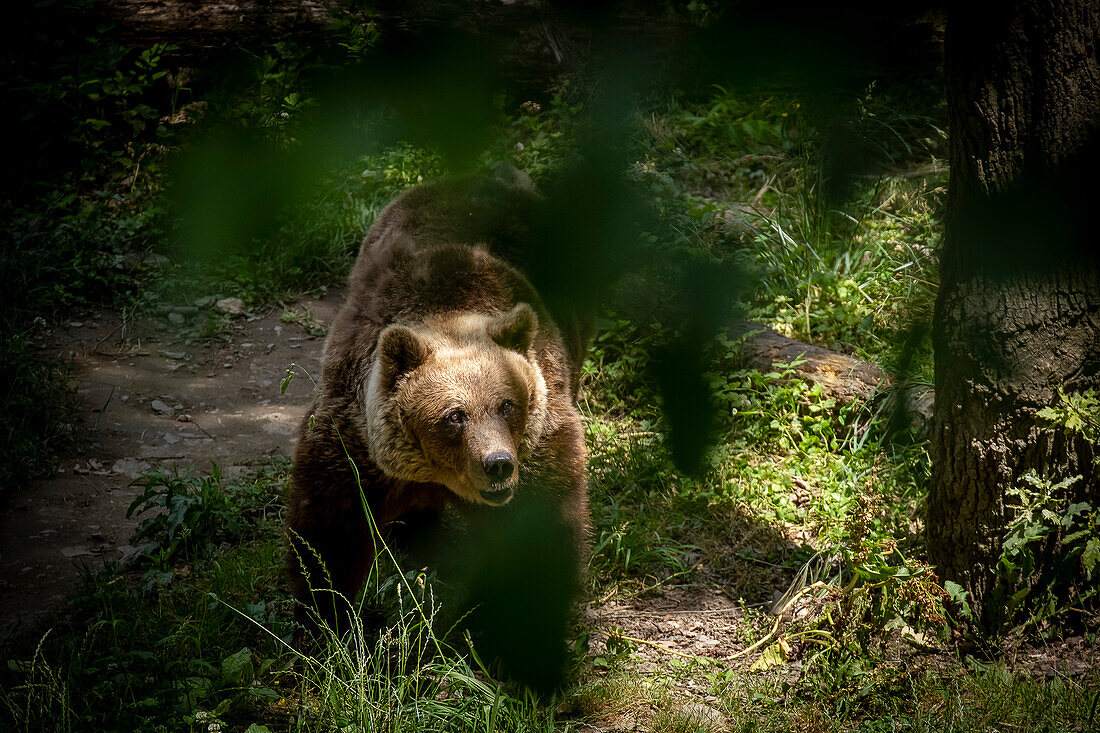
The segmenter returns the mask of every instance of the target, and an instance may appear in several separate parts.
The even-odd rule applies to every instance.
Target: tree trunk
[[[948,17],[945,50],[951,174],[940,287],[934,326],[936,384],[932,444],[934,470],[927,515],[928,553],[944,579],[956,581],[968,591],[981,624],[990,628],[1004,621],[1004,602],[996,585],[995,570],[1012,510],[1004,495],[1029,469],[1052,480],[1081,475],[1073,489],[1076,499],[1100,503],[1094,448],[1077,434],[1050,429],[1034,413],[1046,406],[1059,404],[1058,388],[1068,393],[1100,387],[1100,271],[1088,220],[1095,206],[1100,98],[1100,0],[1021,0],[987,12],[985,6],[958,3]]]

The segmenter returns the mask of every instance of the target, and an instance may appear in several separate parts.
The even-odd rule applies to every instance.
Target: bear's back
[[[387,268],[420,252],[456,244],[483,246],[495,257],[526,274],[531,243],[531,226],[539,198],[533,191],[487,178],[463,177],[445,179],[412,188],[390,203],[379,216],[367,234],[351,277],[353,289],[356,280],[380,268]]]
[[[550,329],[553,322],[524,273],[525,255],[529,248],[530,228],[539,198],[532,190],[486,178],[447,178],[414,187],[391,202],[377,218],[367,234],[349,279],[348,298],[331,327],[325,348],[323,381],[324,391],[338,399],[354,393],[368,371],[379,334],[389,324],[419,322],[426,316],[464,311],[487,313],[503,313],[519,302],[528,302]]]

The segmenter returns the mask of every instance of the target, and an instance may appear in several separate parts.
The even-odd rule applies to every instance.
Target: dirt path
[[[188,324],[175,314],[160,320],[156,338],[120,340],[124,325],[118,313],[97,313],[84,320],[71,320],[41,334],[39,344],[45,355],[67,357],[74,365],[73,381],[82,400],[76,428],[83,433],[78,452],[61,458],[57,475],[8,493],[0,514],[0,625],[26,620],[58,607],[73,589],[84,566],[125,558],[132,549],[128,542],[137,521],[124,515],[139,491],[130,485],[133,479],[152,469],[192,468],[205,473],[214,460],[229,479],[277,454],[290,455],[298,423],[311,400],[313,388],[308,378],[295,378],[284,396],[279,385],[292,362],[318,377],[323,337],[319,335],[342,301],[342,292],[298,302],[296,312],[313,314],[305,326],[281,321],[282,310],[237,316],[217,340],[186,336]],[[187,317],[206,318],[204,310]]]

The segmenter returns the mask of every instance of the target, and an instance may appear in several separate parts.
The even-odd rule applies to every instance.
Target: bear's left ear
[[[520,303],[507,313],[496,318],[488,325],[488,334],[493,341],[504,348],[515,351],[521,354],[526,354],[532,343],[538,326],[538,319],[532,308],[527,303]]]
[[[422,338],[411,328],[401,325],[391,325],[380,334],[377,349],[377,358],[381,367],[382,385],[384,390],[389,391],[400,376],[414,369],[425,361],[429,355],[429,348]]]

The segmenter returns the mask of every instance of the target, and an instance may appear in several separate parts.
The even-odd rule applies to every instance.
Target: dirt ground
[[[126,517],[127,508],[141,491],[130,482],[152,469],[208,471],[213,460],[229,478],[278,454],[291,455],[298,425],[312,397],[312,382],[299,373],[282,396],[279,385],[292,363],[319,377],[324,325],[332,319],[343,296],[335,291],[320,299],[305,299],[292,307],[298,314],[311,313],[304,323],[284,322],[282,309],[223,317],[229,324],[214,337],[199,338],[191,323],[215,314],[213,302],[196,313],[164,314],[138,330],[146,336],[131,335],[121,313],[104,311],[41,330],[37,344],[44,356],[64,358],[73,364],[72,381],[80,398],[77,450],[61,458],[56,475],[7,492],[0,514],[0,625],[27,620],[59,607],[78,581],[82,568],[111,560],[124,560],[133,550],[128,541],[139,519]]]

